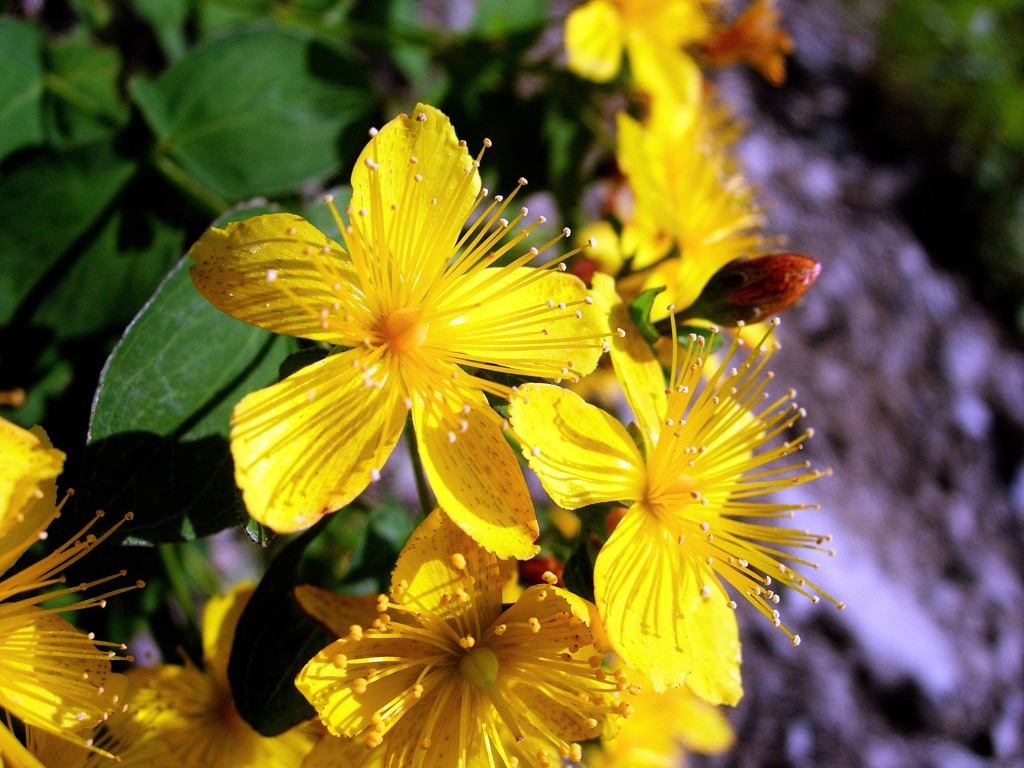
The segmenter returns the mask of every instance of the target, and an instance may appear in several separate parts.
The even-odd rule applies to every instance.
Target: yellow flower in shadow
[[[105,605],[106,599],[134,586],[94,595],[83,594],[92,588],[124,575],[125,571],[90,582],[67,585],[63,573],[115,531],[120,522],[98,537],[90,532],[103,513],[99,513],[72,538],[43,557],[15,571],[10,570],[32,545],[47,538],[47,528],[60,514],[64,501],[57,502],[55,480],[63,468],[64,454],[53,447],[42,429],[25,430],[0,418],[0,632],[0,706],[7,716],[0,728],[0,763],[15,768],[43,768],[41,764],[16,734],[15,721],[44,738],[51,735],[111,757],[90,739],[90,731],[105,720],[111,711],[123,705],[124,677],[111,671],[111,660],[124,660],[124,645],[96,640],[57,614]]]
[[[623,677],[613,677],[600,668],[603,637],[594,606],[552,584],[557,578],[547,573],[546,583],[530,587],[508,609],[502,609],[502,577],[497,558],[470,539],[438,508],[417,528],[401,553],[392,578],[391,594],[378,597],[377,616],[370,625],[354,624],[346,635],[316,655],[296,678],[296,685],[315,707],[330,732],[350,742],[334,749],[348,751],[353,741],[368,751],[382,750],[384,767],[445,768],[476,766],[547,766],[561,759],[581,759],[580,741],[598,736],[609,718],[628,709],[615,695],[627,686]]]
[[[148,741],[161,745],[177,766],[202,766],[206,768],[298,768],[314,743],[314,731],[300,726],[273,737],[263,736],[242,719],[235,706],[229,686],[227,668],[237,622],[254,588],[252,584],[241,584],[225,595],[211,598],[204,609],[202,623],[203,669],[186,658],[184,665],[164,665],[129,670],[128,710],[137,728],[144,728],[144,735],[136,737],[137,747]],[[142,760],[123,762],[124,768],[143,768],[150,764]]]
[[[586,765],[590,768],[683,768],[687,753],[719,754],[731,748],[735,740],[735,734],[721,710],[699,698],[685,685],[656,692],[642,674],[634,670],[626,670],[630,681],[640,686],[641,692],[630,700],[632,714],[612,733],[603,736],[598,744],[589,745],[584,751]]]

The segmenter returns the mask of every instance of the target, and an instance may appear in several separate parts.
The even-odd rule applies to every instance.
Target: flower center
[[[423,322],[421,309],[416,308],[402,308],[391,312],[383,321],[384,333],[388,340],[389,347],[398,353],[406,353],[415,351],[425,342],[429,329],[429,322]]]
[[[475,687],[484,690],[491,688],[497,680],[499,668],[498,658],[492,650],[486,647],[474,647],[460,660],[459,669],[464,680]]]

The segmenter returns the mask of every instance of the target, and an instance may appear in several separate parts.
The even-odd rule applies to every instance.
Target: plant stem
[[[406,423],[404,438],[406,442],[412,466],[422,513],[425,518],[433,511],[435,503],[428,484],[423,464],[411,418]]]

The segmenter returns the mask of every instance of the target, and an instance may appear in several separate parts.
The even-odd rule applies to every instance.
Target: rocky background
[[[975,297],[963,276],[937,266],[900,212],[928,177],[918,157],[880,163],[863,125],[878,125],[880,103],[862,94],[875,57],[872,24],[882,4],[794,1],[778,3],[796,45],[787,85],[779,92],[745,72],[725,72],[718,86],[750,126],[740,150],[748,174],[761,188],[773,229],[788,234],[788,249],[822,260],[823,274],[800,306],[786,311],[776,368],[781,384],[794,386],[816,434],[805,454],[819,466],[831,466],[834,476],[801,489],[823,509],[801,518],[809,529],[833,534],[836,551],[816,576],[847,608],[811,606],[796,595],[783,598],[783,617],[803,638],[798,648],[751,611],[742,617],[746,697],[732,714],[739,746],[725,757],[690,757],[690,765],[711,767],[950,768],[1024,765],[1024,344]]]

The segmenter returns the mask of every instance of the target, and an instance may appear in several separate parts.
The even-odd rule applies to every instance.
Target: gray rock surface
[[[800,526],[833,534],[836,554],[823,562],[818,581],[847,605],[843,612],[784,594],[782,616],[803,638],[798,648],[751,610],[741,610],[746,696],[732,714],[739,745],[729,756],[691,759],[691,766],[885,768],[1024,766],[1024,350],[975,300],[961,277],[936,268],[897,211],[898,196],[915,180],[913,167],[876,166],[862,156],[845,125],[851,85],[872,63],[871,6],[787,1],[779,5],[796,42],[796,64],[806,74],[775,93],[744,72],[723,72],[719,89],[750,126],[739,148],[749,176],[761,187],[773,231],[788,235],[788,249],[822,260],[823,274],[801,304],[784,314],[775,366],[780,387],[794,386],[816,432],[805,453],[816,465],[832,467],[833,477],[800,488],[805,500],[821,502],[821,512],[801,513]],[[783,121],[762,109],[767,98],[782,100]]]

